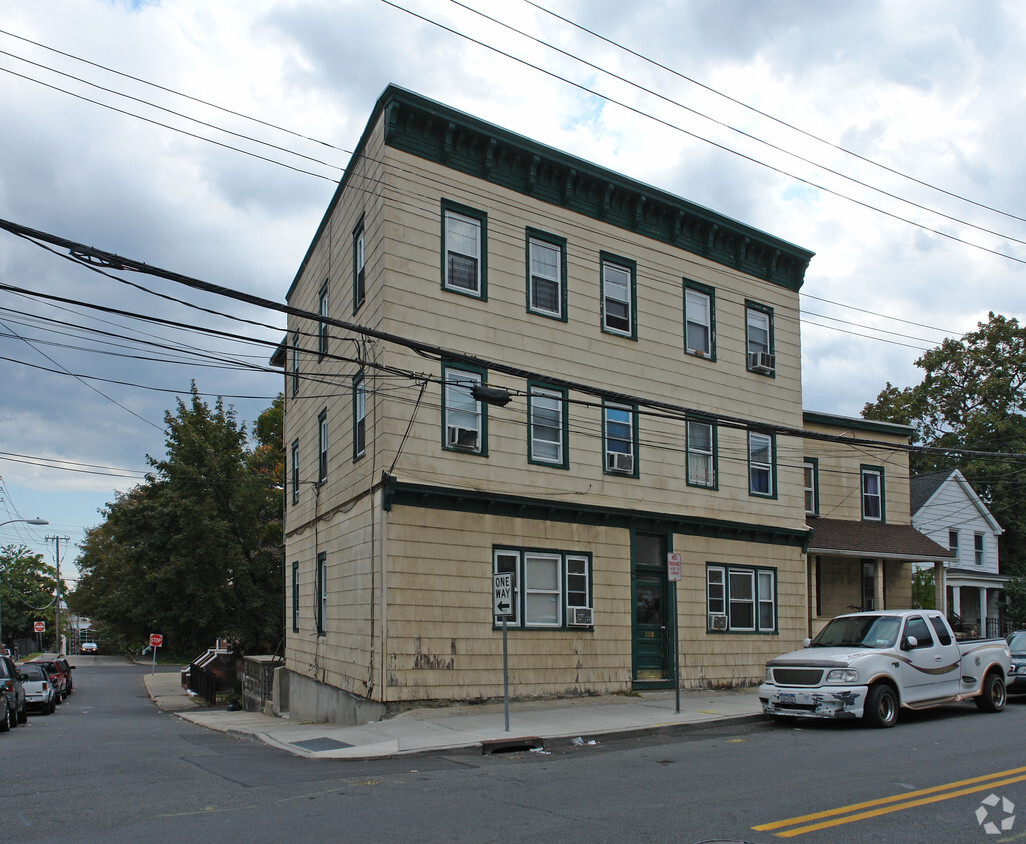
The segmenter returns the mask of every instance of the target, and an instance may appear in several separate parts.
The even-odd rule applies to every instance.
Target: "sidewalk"
[[[147,691],[159,708],[198,725],[226,733],[255,738],[297,755],[314,758],[359,760],[479,747],[485,752],[509,747],[523,749],[540,748],[581,738],[584,744],[616,735],[687,729],[725,720],[742,721],[761,720],[763,716],[755,689],[681,691],[680,714],[676,714],[675,690],[644,692],[637,696],[608,695],[557,700],[510,702],[509,729],[506,733],[503,703],[412,710],[382,721],[346,727],[320,723],[300,722],[244,711],[233,712],[199,703],[181,687],[178,671],[143,675]]]

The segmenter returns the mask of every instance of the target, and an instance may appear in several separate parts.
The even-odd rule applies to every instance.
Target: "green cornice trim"
[[[629,529],[633,528],[649,532],[663,531],[676,534],[804,548],[811,531],[804,529],[793,529],[624,508],[614,508],[494,493],[407,483],[388,476],[384,480],[383,508],[388,512],[396,505],[450,511]]]
[[[794,291],[800,288],[813,253],[696,204],[513,133],[396,86],[388,86],[377,103],[370,126],[384,113],[386,145],[531,197],[663,242]]]
[[[900,436],[909,438],[914,430],[912,426],[853,417],[841,416],[818,412],[803,411],[803,420],[805,424],[817,424]]]

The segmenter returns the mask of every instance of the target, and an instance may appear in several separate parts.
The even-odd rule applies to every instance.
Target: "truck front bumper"
[[[759,688],[758,695],[765,714],[771,716],[806,717],[842,719],[862,718],[868,687],[860,686],[785,687],[764,683]]]

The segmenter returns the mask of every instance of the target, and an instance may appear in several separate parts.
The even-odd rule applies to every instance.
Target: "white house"
[[[1004,531],[958,469],[912,477],[910,483],[911,520],[914,527],[953,553],[956,557],[946,568],[934,563],[938,598],[937,606],[951,615],[959,616],[965,624],[978,629],[981,635],[1001,635],[1000,595],[1009,578],[999,573],[998,537]]]

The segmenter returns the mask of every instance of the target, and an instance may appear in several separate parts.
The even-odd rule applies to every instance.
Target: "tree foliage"
[[[3,642],[18,638],[35,638],[33,623],[38,620],[46,622],[47,636],[52,636],[56,582],[56,569],[44,562],[42,555],[29,553],[29,549],[22,545],[9,545],[0,549],[0,626]]]
[[[150,632],[162,633],[171,652],[186,655],[211,647],[217,638],[228,638],[244,651],[273,651],[281,632],[281,465],[281,395],[256,423],[257,441],[251,448],[245,425],[238,422],[233,408],[226,409],[219,398],[212,408],[200,399],[194,383],[189,402],[178,400],[176,413],[165,413],[166,455],[159,460],[147,456],[151,469],[144,482],[105,505],[102,523],[88,531],[78,564],[82,579],[71,599],[74,608],[125,641],[143,643]]]
[[[935,609],[936,597],[934,572],[930,568],[914,569],[912,577],[912,607],[919,609]]]
[[[922,383],[899,390],[888,383],[873,403],[867,403],[862,413],[865,418],[908,424],[915,428],[914,443],[938,449],[912,455],[911,467],[914,474],[959,467],[1002,526],[1001,557],[1004,570],[1017,575],[1026,573],[1026,502],[1020,478],[1026,453],[1026,330],[1014,319],[990,313],[988,321],[958,340],[949,339],[920,357],[915,364],[925,372]],[[992,454],[972,455],[964,452],[988,452]]]

